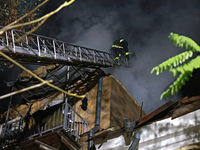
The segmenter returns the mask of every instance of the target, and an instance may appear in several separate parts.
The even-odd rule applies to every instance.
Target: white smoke
[[[143,101],[144,103],[143,108],[147,114],[154,110],[168,101],[166,99],[160,102],[160,94],[176,79],[167,71],[157,76],[155,74],[150,74],[151,69],[171,57],[183,51],[179,48],[174,47],[172,42],[169,43],[168,35],[172,32],[188,36],[197,41],[199,39],[199,27],[200,21],[199,14],[200,16],[199,2],[194,0],[190,1],[184,0],[167,1],[161,0],[154,0],[150,1],[146,0],[138,0],[132,1],[128,0],[124,1],[104,0],[99,1],[89,0],[85,1],[77,1],[65,9],[55,17],[57,21],[51,22],[51,26],[46,27],[49,30],[56,26],[59,28],[60,32],[53,36],[58,39],[68,42],[91,48],[108,52],[113,41],[120,38],[125,38],[129,43],[129,47],[130,51],[135,51],[137,58],[138,59],[132,58],[132,68],[127,68],[123,66],[119,67],[104,69],[106,73],[110,73],[123,84],[128,91],[140,106]],[[171,100],[177,100],[181,98],[181,91],[179,93],[169,99]]]

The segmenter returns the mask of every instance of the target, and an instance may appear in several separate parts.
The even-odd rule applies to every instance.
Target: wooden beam
[[[140,120],[138,125],[140,125],[146,122],[158,114],[163,111],[167,108],[172,104],[174,103],[171,101],[170,101],[168,102],[157,109],[145,117]]]
[[[77,150],[77,148],[76,148],[67,140],[62,136],[61,137],[61,141],[71,150]]]
[[[182,104],[185,104],[190,102],[194,102],[195,101],[200,100],[200,96],[196,96],[194,97],[188,98],[180,100],[181,105]]]
[[[66,131],[61,130],[57,132],[57,134],[61,137],[61,141],[68,147],[71,149],[69,150],[76,150],[80,149],[81,145],[80,147],[79,143],[76,142],[72,137],[67,134],[62,133]]]
[[[192,103],[181,107],[175,110],[172,116],[172,119],[174,119],[181,116],[196,110],[199,109],[200,109],[200,100],[198,101],[196,101]]]
[[[45,150],[59,150],[53,147],[38,140],[35,140],[34,143],[40,146],[39,147],[39,148]]]

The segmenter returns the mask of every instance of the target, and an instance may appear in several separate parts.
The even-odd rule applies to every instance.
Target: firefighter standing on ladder
[[[128,42],[126,40],[122,39],[118,40],[117,40],[113,42],[111,49],[111,53],[115,53],[116,57],[115,58],[116,61],[117,59],[119,64],[120,60],[120,59],[122,55],[126,55],[127,64],[130,63],[129,56],[130,53],[128,49]]]

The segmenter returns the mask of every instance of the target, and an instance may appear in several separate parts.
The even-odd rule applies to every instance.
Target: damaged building
[[[116,129],[123,128],[125,117],[127,123],[131,123],[146,115],[137,103],[128,93],[125,89],[113,76],[105,74],[101,67],[113,67],[120,64],[113,59],[113,55],[107,53],[70,44],[43,36],[32,34],[25,37],[19,42],[15,43],[15,40],[23,36],[25,32],[19,31],[14,29],[5,32],[1,37],[1,43],[0,47],[2,53],[0,57],[0,61],[10,61],[24,70],[18,77],[15,82],[6,83],[12,88],[12,92],[1,96],[0,99],[4,99],[6,97],[10,97],[8,110],[1,115],[0,122],[1,124],[0,129],[1,149],[80,149],[86,146],[89,149],[94,149],[94,144],[92,138],[98,132],[110,128]],[[28,70],[18,63],[44,65],[33,71]],[[17,94],[22,100],[20,107],[12,105],[12,95]],[[126,136],[130,144],[132,129]],[[121,106],[117,104],[121,102]],[[121,108],[124,112],[122,114]]]
[[[85,149],[93,150],[94,148],[101,150],[105,149],[114,150],[155,149],[159,150],[170,149],[199,149],[200,142],[199,133],[199,108],[200,96],[187,98],[173,102],[168,102],[151,113],[146,115],[142,108],[142,103],[137,101],[131,96],[120,82],[111,75],[105,73],[101,68],[118,66],[120,64],[114,60],[114,56],[110,54],[92,49],[70,44],[50,38],[35,34],[31,34],[23,38],[19,43],[12,42],[26,33],[14,29],[5,32],[0,39],[0,48],[3,53],[0,57],[0,61],[10,61],[25,70],[19,74],[17,80],[6,84],[13,89],[10,93],[0,96],[0,100],[10,96],[9,106],[7,111],[1,114],[0,119],[0,149],[4,149],[11,150],[20,149],[24,150],[28,149],[33,150],[41,149],[62,150],[68,149],[72,150]],[[22,67],[19,63],[34,64],[40,65],[36,70],[32,71]],[[12,97],[16,93],[22,100],[21,105],[12,105]],[[114,140],[115,144],[112,144]]]

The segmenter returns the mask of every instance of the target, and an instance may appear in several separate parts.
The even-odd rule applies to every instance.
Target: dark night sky
[[[163,73],[158,76],[154,74],[150,74],[151,69],[160,63],[173,56],[182,52],[182,50],[173,46],[172,42],[169,43],[168,35],[172,32],[190,37],[200,44],[200,8],[200,2],[197,0],[125,0],[76,0],[73,4],[65,8],[55,15],[50,18],[42,27],[41,34],[47,36],[78,45],[108,52],[113,41],[123,37],[129,42],[129,47],[130,51],[134,50],[136,52],[137,58],[132,60],[132,68],[118,67],[105,69],[106,73],[110,73],[123,84],[128,91],[138,103],[140,106],[143,100],[144,103],[143,108],[147,114],[168,101],[165,99],[160,102],[160,94],[175,80],[168,71]],[[41,9],[44,14],[54,9],[64,2],[64,0],[51,0]],[[182,89],[182,91],[169,99],[172,100],[176,100],[180,99],[184,96],[188,95],[195,90],[191,90],[192,82]],[[198,71],[195,71],[195,76],[198,76]],[[198,93],[193,93],[193,95],[198,95]],[[188,92],[190,88],[190,93]]]

